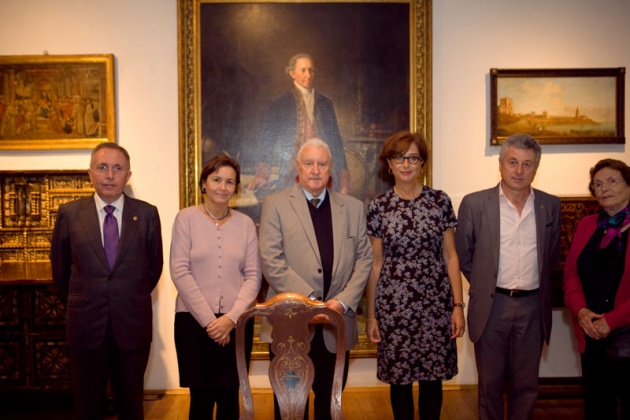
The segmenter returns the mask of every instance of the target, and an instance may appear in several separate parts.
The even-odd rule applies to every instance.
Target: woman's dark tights
[[[419,415],[421,420],[439,420],[442,403],[442,382],[438,380],[436,381],[419,381],[419,398],[418,396]],[[395,420],[413,420],[414,416],[414,406],[412,389],[413,383],[402,385],[390,385],[390,396],[392,408]]]
[[[239,418],[239,386],[217,386],[215,387],[190,387],[190,397],[191,401],[189,415],[189,420],[212,419],[215,403],[217,407],[216,420],[230,420]]]

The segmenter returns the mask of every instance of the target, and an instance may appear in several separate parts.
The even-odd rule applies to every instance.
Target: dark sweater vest
[[[331,282],[333,262],[334,258],[334,250],[332,222],[330,199],[330,192],[328,192],[324,200],[318,208],[314,207],[311,203],[307,201],[310,214],[317,240],[322,266],[318,271],[323,271],[324,284],[323,285],[324,295],[322,300],[326,301]]]

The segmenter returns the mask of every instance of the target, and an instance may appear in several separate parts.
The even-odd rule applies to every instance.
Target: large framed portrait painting
[[[294,181],[293,164],[298,145],[295,133],[302,121],[295,118],[294,81],[287,71],[292,57],[308,57],[313,63],[314,108],[322,110],[317,125],[317,135],[329,144],[333,153],[333,188],[352,195],[366,203],[389,188],[392,181],[382,169],[378,157],[385,140],[396,131],[409,130],[423,133],[431,151],[431,74],[430,51],[431,13],[430,0],[411,0],[396,2],[254,2],[179,0],[180,132],[180,203],[182,207],[199,203],[198,177],[203,163],[214,154],[227,153],[241,164],[241,189],[231,204],[259,223],[261,205],[265,196],[287,186],[287,182]],[[430,158],[424,173],[425,183],[431,184],[431,163]],[[354,355],[373,352],[360,344]]]

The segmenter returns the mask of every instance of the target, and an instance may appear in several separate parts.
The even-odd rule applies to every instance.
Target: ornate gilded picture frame
[[[110,54],[104,55],[52,55],[30,56],[0,56],[0,149],[10,150],[61,149],[91,149],[99,143],[108,141],[116,142],[114,70],[114,56]]]
[[[625,113],[624,108],[625,68],[594,68],[590,69],[490,69],[490,87],[491,145],[498,145],[511,134],[526,133],[536,137],[541,144],[625,143],[624,124]]]
[[[216,153],[227,153],[238,160],[241,166],[241,186],[239,194],[231,204],[258,222],[262,198],[271,191],[248,191],[244,186],[256,173],[261,155],[279,146],[261,140],[262,124],[273,100],[286,92],[292,83],[284,71],[293,54],[306,53],[313,57],[317,72],[315,91],[325,94],[333,103],[342,136],[351,185],[349,193],[366,203],[391,186],[381,170],[378,155],[385,139],[398,130],[419,131],[426,139],[431,157],[431,0],[341,2],[337,1],[318,1],[306,3],[296,1],[248,2],[225,0],[178,0],[179,42],[180,132],[180,206],[184,207],[200,203],[198,180],[203,162]],[[374,356],[375,348],[361,331],[360,343],[352,352],[353,357]],[[424,183],[431,185],[432,170],[430,158],[424,168]],[[254,356],[267,353],[255,343]],[[270,164],[272,177],[282,169]],[[359,312],[359,326],[364,327],[363,315]]]

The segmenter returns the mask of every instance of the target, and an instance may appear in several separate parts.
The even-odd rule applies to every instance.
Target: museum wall
[[[498,181],[498,148],[489,146],[489,68],[539,68],[630,67],[629,38],[630,3],[624,0],[521,1],[507,0],[435,0],[433,7],[433,185],[450,195],[456,208],[465,194],[495,185]],[[129,191],[136,197],[155,204],[160,210],[165,251],[168,256],[172,223],[179,208],[177,31],[177,8],[175,0],[112,0],[105,2],[94,0],[0,0],[0,55],[79,54],[113,53],[116,58],[116,96],[117,134],[120,144],[130,152],[133,172]],[[533,186],[554,194],[566,196],[587,195],[588,169],[600,158],[612,157],[628,161],[628,148],[624,145],[544,145],[541,166]],[[178,389],[178,374],[173,339],[174,304],[176,293],[169,276],[168,257],[161,281],[153,294],[154,340],[146,380],[146,389]],[[551,345],[545,348],[540,374],[545,377],[575,377],[580,373],[567,313],[560,308],[554,312],[554,327]],[[27,151],[0,151],[0,170],[39,169],[85,169],[89,163],[89,150]],[[473,348],[467,339],[459,340],[459,375],[448,384],[476,383]],[[349,386],[376,385],[374,359],[352,359]],[[265,362],[256,362],[253,368],[254,383],[264,387]]]
[[[489,68],[559,68],[630,67],[629,39],[630,29],[624,22],[630,17],[630,3],[620,0],[606,0],[595,3],[583,0],[561,1],[538,0],[523,2],[512,0],[473,1],[460,0],[456,1],[433,1],[433,172],[434,186],[448,192],[456,209],[465,194],[496,185],[500,178],[498,170],[498,147],[489,145]],[[628,145],[544,145],[541,163],[533,187],[561,196],[588,196],[588,171],[599,159],[610,157],[630,162]],[[554,310],[552,335],[549,347],[545,346],[540,371],[543,377],[571,377],[581,375],[570,323],[570,314],[562,309]],[[459,380],[463,383],[474,381],[476,376],[473,347],[469,341],[460,341]],[[630,115],[626,99],[625,120]]]

